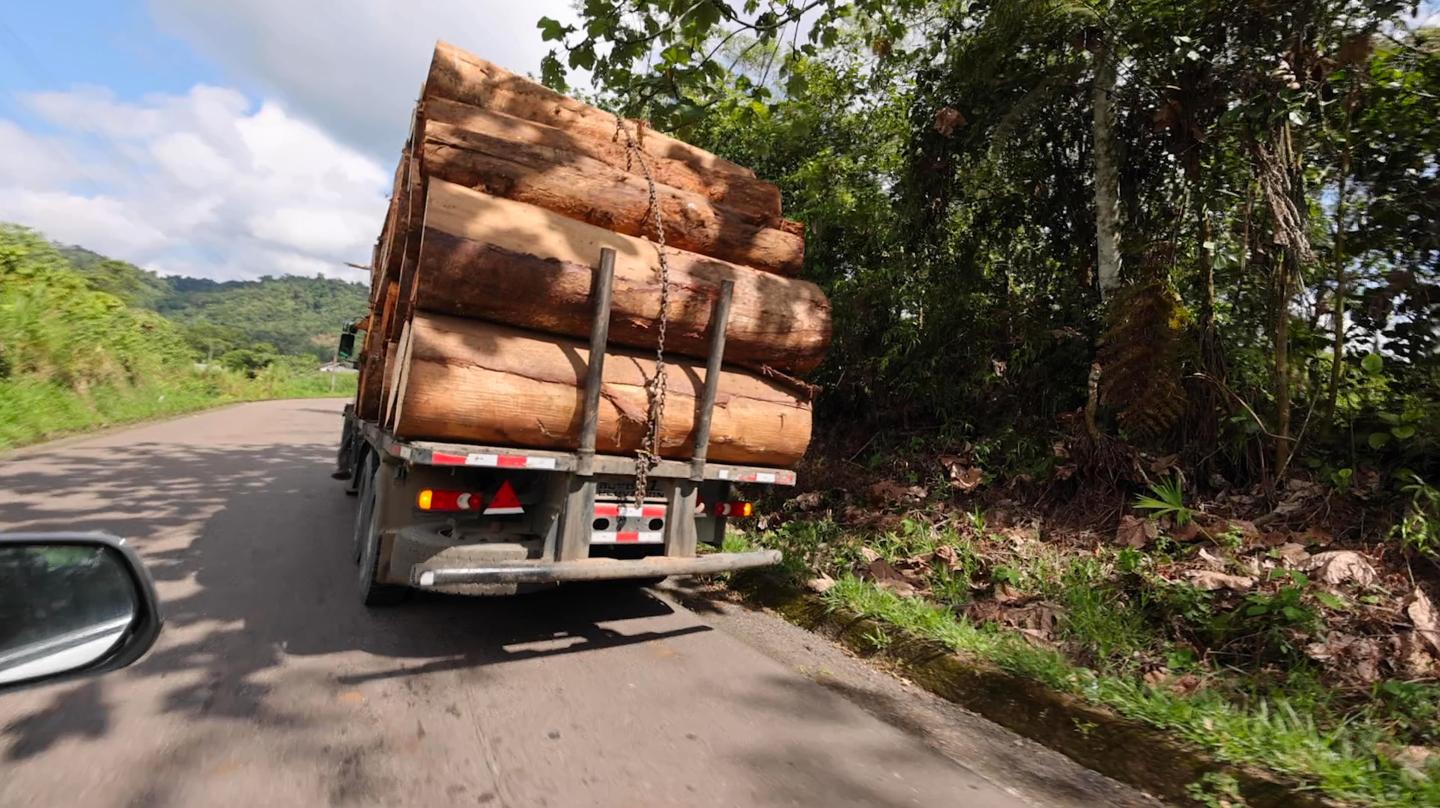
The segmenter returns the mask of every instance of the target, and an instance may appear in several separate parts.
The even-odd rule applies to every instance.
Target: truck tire
[[[372,511],[367,511],[367,498],[373,472],[371,465],[374,459],[373,455],[368,451],[362,451],[356,465],[355,473],[357,494],[357,510],[352,529],[351,559],[353,563],[358,564],[362,554],[363,543],[373,511],[373,502],[369,506]]]
[[[367,474],[363,482],[357,517],[357,542],[359,546],[358,587],[362,603],[367,607],[381,607],[395,605],[405,600],[409,594],[409,587],[376,583],[379,560],[380,530],[378,515],[378,496],[383,470],[372,454],[367,460]]]

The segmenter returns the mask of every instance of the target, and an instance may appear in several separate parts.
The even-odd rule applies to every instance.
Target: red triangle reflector
[[[489,504],[482,513],[489,515],[523,514],[523,508],[510,483],[506,480],[491,499]]]

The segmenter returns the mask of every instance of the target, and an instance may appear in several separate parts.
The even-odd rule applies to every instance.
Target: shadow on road
[[[571,587],[519,597],[492,599],[419,595],[406,605],[374,612],[359,605],[349,551],[354,502],[328,477],[332,447],[326,444],[228,446],[219,448],[144,442],[119,451],[69,448],[0,473],[0,530],[107,530],[135,543],[159,584],[167,627],[153,653],[121,677],[165,677],[184,672],[164,694],[165,711],[231,717],[265,725],[290,725],[305,719],[273,708],[264,674],[288,657],[359,651],[398,662],[385,670],[335,675],[340,684],[444,670],[481,668],[510,661],[614,647],[709,630],[700,624],[662,632],[625,630],[624,621],[672,614],[670,606],[642,589],[613,586]],[[10,761],[31,757],[67,738],[101,738],[112,724],[104,694],[106,679],[56,691],[51,704],[1,727]]]

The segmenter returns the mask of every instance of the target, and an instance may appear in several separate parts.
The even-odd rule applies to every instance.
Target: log
[[[652,349],[659,308],[659,271],[656,244],[579,222],[534,206],[495,197],[432,178],[429,187],[414,303],[417,309],[490,320],[572,337],[585,337],[590,330],[592,268],[607,245],[617,251],[610,339],[613,344]],[[756,369],[767,366],[795,374],[810,371],[822,360],[831,336],[830,304],[816,285],[673,249],[667,251],[672,289],[666,350],[703,359],[707,352],[713,299],[722,281],[733,280],[735,288],[727,335],[725,361]]]
[[[439,97],[425,99],[423,105],[427,121],[451,125],[465,131],[585,156],[643,180],[643,171],[635,161],[628,159],[628,151],[622,139],[586,137],[566,130],[483,107]],[[758,225],[781,227],[779,192],[773,185],[763,184],[759,193],[750,195],[733,191],[726,193],[727,185],[711,176],[695,170],[690,164],[673,160],[655,159],[648,161],[652,176],[657,183],[699,195],[715,203],[725,205],[748,221]]]
[[[433,121],[425,125],[422,162],[427,175],[495,195],[542,207],[574,219],[631,236],[656,236],[648,182],[575,151],[503,138]],[[803,268],[804,240],[783,230],[756,225],[744,216],[695,193],[657,184],[655,191],[667,245],[782,274],[795,275]]]
[[[410,360],[395,431],[398,436],[542,448],[574,450],[578,445],[588,348],[581,342],[547,337],[481,321],[418,313],[412,323]],[[811,405],[769,381],[742,372],[722,371],[707,455],[712,461],[788,467],[800,459],[808,443],[811,426]],[[632,453],[641,443],[647,409],[645,380],[655,372],[653,359],[616,351],[606,356],[598,421],[597,452]],[[693,362],[667,364],[669,390],[660,432],[660,453],[667,458],[690,457],[697,405],[703,386],[705,367]]]
[[[443,42],[437,43],[422,98],[428,109],[430,100],[440,98],[477,106],[566,131],[597,142],[615,143],[616,116],[568,97]],[[681,171],[705,189],[705,196],[735,208],[760,210],[777,220],[780,216],[780,194],[773,184],[756,179],[752,171],[692,145],[649,129],[639,122],[627,121],[628,128],[658,180],[676,187],[687,187],[681,182],[660,179]],[[617,142],[624,149],[624,135]],[[636,172],[642,171],[638,165],[630,167]]]

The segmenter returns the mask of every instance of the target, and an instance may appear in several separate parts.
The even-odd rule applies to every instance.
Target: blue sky
[[[408,127],[408,116],[437,38],[444,38],[519,72],[535,72],[546,49],[534,24],[540,16],[569,17],[569,0],[535,0],[522,4],[484,0],[22,0],[0,6],[0,218],[35,228],[58,241],[75,243],[163,272],[217,278],[243,278],[284,272],[362,278],[344,262],[366,263],[385,208],[391,173]]]

